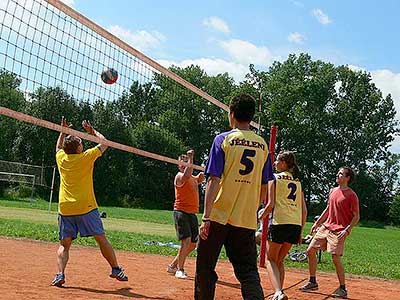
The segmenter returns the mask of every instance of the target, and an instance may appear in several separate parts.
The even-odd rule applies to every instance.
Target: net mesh
[[[22,0],[14,1],[0,1],[0,37],[2,41],[0,45],[0,63],[5,69],[19,75],[22,80],[21,89],[28,92],[34,91],[38,87],[59,86],[77,99],[84,99],[92,102],[97,99],[115,100],[135,81],[141,84],[153,81],[155,74],[159,73],[152,67],[95,32],[51,5],[45,1]],[[105,67],[111,67],[118,71],[119,75],[118,81],[112,85],[105,84],[101,81],[100,74]]]
[[[105,176],[94,176],[105,198],[134,199],[128,205],[143,205],[151,199],[155,203],[166,198],[164,208],[169,208],[173,193],[172,184],[177,167],[164,162],[177,163],[175,158],[190,148],[196,150],[196,162],[204,162],[215,134],[228,126],[226,115],[227,106],[201,90],[208,83],[200,80],[201,71],[186,81],[176,74],[183,70],[165,68],[58,0],[0,0],[0,68],[16,74],[21,81],[18,89],[23,92],[28,103],[36,103],[48,95],[41,90],[55,91],[58,87],[80,103],[73,107],[61,93],[56,94],[57,100],[47,102],[53,114],[43,113],[36,109],[22,111],[38,119],[50,121],[49,127],[33,123],[56,131],[61,129],[51,125],[58,124],[67,107],[71,116],[65,115],[70,122],[73,116],[75,127],[82,118],[87,118],[86,103],[91,107],[96,129],[99,123],[103,125],[100,130],[108,139],[131,147],[119,147],[124,151],[136,153],[142,156],[126,157],[127,153],[110,153],[103,159],[104,163],[97,166],[98,174],[106,174],[115,181],[111,184]],[[49,165],[54,158],[55,133],[44,129],[40,131],[30,125],[21,126],[25,139],[16,133],[15,140],[21,139],[9,152],[15,151],[19,155],[0,158]],[[116,83],[108,85],[101,81],[101,73],[106,66],[116,70],[119,76]],[[214,86],[208,89],[217,97],[225,99],[228,92]],[[132,151],[132,147],[159,155],[154,159],[143,158],[143,154]],[[106,103],[112,106],[117,102],[119,106],[105,111]],[[51,181],[51,176],[46,176],[47,186]],[[149,177],[153,180],[142,180]]]

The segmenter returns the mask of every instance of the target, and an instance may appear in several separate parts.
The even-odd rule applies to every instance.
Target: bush
[[[393,225],[399,226],[400,224],[400,195],[397,195],[393,200],[390,206],[389,213],[389,218]]]
[[[33,187],[22,184],[19,184],[19,185],[12,187],[6,188],[4,192],[4,196],[8,198],[30,198],[32,194],[32,188]]]

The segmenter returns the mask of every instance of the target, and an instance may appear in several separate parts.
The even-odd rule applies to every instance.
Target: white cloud
[[[292,3],[296,6],[300,7],[304,7],[304,4],[303,3],[299,1],[291,0]]]
[[[183,68],[192,65],[198,65],[210,75],[216,75],[227,72],[231,76],[238,82],[244,80],[245,75],[248,73],[248,66],[233,62],[229,62],[221,59],[199,58],[197,59],[193,59],[185,60],[180,62],[176,62],[165,60],[158,60],[158,62],[165,67],[170,67],[168,66],[174,65]]]
[[[229,27],[226,22],[221,19],[217,17],[213,16],[214,17],[209,17],[203,20],[203,25],[205,25],[205,26],[221,32],[226,33],[230,33],[230,31]]]
[[[75,4],[74,1],[75,0],[60,0],[63,2],[67,5],[69,6],[73,6]]]
[[[347,67],[351,70],[356,72],[359,71],[367,71],[366,69],[358,66],[352,65],[347,65]]]
[[[326,25],[332,22],[328,15],[327,15],[320,9],[314,9],[312,12],[313,16],[317,18],[317,19],[321,24]]]
[[[288,41],[299,44],[303,44],[303,42],[307,39],[303,35],[297,32],[296,32],[289,34],[288,39]]]
[[[154,48],[166,40],[164,35],[156,31],[148,32],[143,30],[139,30],[135,32],[131,32],[129,29],[125,29],[117,25],[111,25],[107,30],[129,44],[133,47],[139,50]]]
[[[275,60],[279,59],[273,56],[268,48],[264,46],[263,47],[259,47],[247,41],[236,39],[232,39],[228,41],[220,41],[219,44],[234,60],[240,64],[248,66],[249,64],[262,65],[264,66],[269,65]]]

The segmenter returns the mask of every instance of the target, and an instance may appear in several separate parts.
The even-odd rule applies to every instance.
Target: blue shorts
[[[87,213],[82,215],[70,216],[64,216],[60,215],[58,216],[59,234],[59,241],[69,237],[76,240],[79,231],[81,237],[87,237],[95,235],[104,234],[104,230],[102,222],[97,208]]]

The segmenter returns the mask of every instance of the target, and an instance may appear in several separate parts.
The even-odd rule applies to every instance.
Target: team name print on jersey
[[[230,146],[244,146],[254,148],[259,148],[263,150],[265,149],[265,145],[262,143],[256,141],[252,141],[244,139],[236,138],[237,139],[233,139],[229,142]]]

